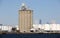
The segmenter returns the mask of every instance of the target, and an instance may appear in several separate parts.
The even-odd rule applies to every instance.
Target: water
[[[4,34],[0,35],[0,38],[60,38],[60,34],[46,34],[40,33],[42,34]]]

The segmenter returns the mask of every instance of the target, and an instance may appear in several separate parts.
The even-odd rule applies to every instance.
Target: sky
[[[0,0],[0,24],[10,24],[11,25],[18,24],[18,11],[20,8],[22,3],[24,3],[28,6],[27,7],[32,9],[33,11],[33,24],[39,24],[39,20],[41,19],[42,20],[42,24],[44,24],[48,22],[49,24],[52,20],[53,21],[56,23],[60,24],[60,0]]]

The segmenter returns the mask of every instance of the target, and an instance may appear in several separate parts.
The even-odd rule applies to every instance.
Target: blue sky
[[[60,23],[60,0],[0,0],[0,23],[5,24],[12,24],[10,25],[14,24],[18,24],[18,11],[20,8],[22,3],[24,2],[27,6],[33,10],[33,22],[34,24],[38,24],[38,23],[41,18],[43,24],[44,23],[51,22],[53,19],[56,23]]]

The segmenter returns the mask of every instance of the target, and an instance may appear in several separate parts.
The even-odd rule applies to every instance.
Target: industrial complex
[[[60,33],[60,24],[54,24],[56,23],[48,24],[33,24],[33,10],[32,10],[28,8],[27,7],[23,2],[22,4],[18,14],[18,25],[15,25],[14,27],[10,25],[6,25],[0,24],[0,32],[4,33],[5,32],[9,32],[9,33],[13,32],[14,34],[14,32],[25,33]]]

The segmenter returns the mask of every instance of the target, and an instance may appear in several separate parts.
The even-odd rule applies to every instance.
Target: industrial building
[[[18,24],[19,22],[18,26],[19,24],[19,30],[21,33],[25,33],[25,32],[29,33],[31,28],[32,28],[33,22],[32,17],[33,19],[32,14],[33,11],[31,9],[27,8],[27,6],[23,3],[22,2],[21,9],[19,11],[19,17]]]

